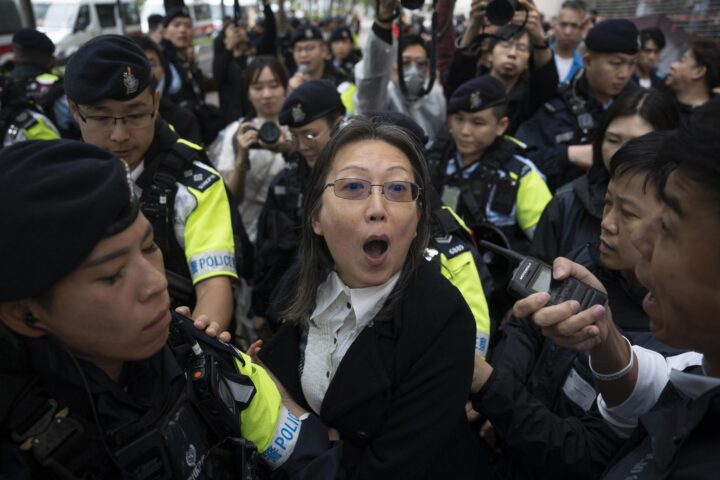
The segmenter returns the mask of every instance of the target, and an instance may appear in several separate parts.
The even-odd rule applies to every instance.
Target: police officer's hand
[[[527,9],[527,23],[525,27],[529,35],[531,44],[543,44],[545,41],[545,33],[540,18],[540,13],[535,5],[533,0],[518,0],[518,5],[522,6],[526,10],[520,10],[516,11],[511,22],[514,25],[521,26],[525,21],[526,11]]]
[[[515,303],[513,307],[513,314],[519,318],[531,317],[533,322],[542,330],[543,335],[551,339],[560,346],[581,351],[588,351],[601,344],[606,340],[609,330],[614,328],[611,311],[608,306],[596,305],[584,311],[579,311],[580,307],[579,302],[572,300],[557,305],[545,307],[550,298],[549,293],[541,292],[529,296]],[[605,293],[605,289],[601,282],[584,267],[564,258],[556,258],[553,265],[553,279],[560,280],[573,277],[590,286]]]
[[[585,171],[591,167],[593,162],[593,149],[592,145],[574,145],[568,147],[568,160],[574,165]]]
[[[231,342],[231,333],[227,331],[223,331],[217,322],[211,322],[206,315],[201,315],[196,319],[191,318],[191,311],[189,307],[185,306],[175,308],[176,312],[192,320],[195,328],[203,332],[210,337],[215,337],[219,340],[226,343]]]

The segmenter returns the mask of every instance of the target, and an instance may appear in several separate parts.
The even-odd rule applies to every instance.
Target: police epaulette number
[[[188,187],[201,191],[204,191],[216,182],[222,178],[219,175],[212,171],[194,162],[192,169],[184,171],[181,183]]]
[[[435,237],[435,241],[433,243],[433,247],[445,255],[446,258],[450,259],[467,251],[470,251],[469,247],[458,237],[451,234],[447,234],[441,237]]]

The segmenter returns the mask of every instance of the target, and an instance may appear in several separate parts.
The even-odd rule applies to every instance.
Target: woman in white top
[[[252,107],[253,113],[228,125],[220,134],[209,150],[210,159],[224,178],[226,183],[237,201],[245,228],[251,241],[255,241],[257,230],[257,221],[266,199],[269,185],[276,174],[283,168],[285,163],[283,154],[291,151],[293,145],[288,130],[279,126],[278,116],[286,96],[288,80],[287,72],[277,58],[268,56],[260,56],[253,60],[245,72],[244,91],[237,94],[247,96]],[[275,125],[280,133],[275,142],[264,143],[259,137],[261,128],[268,122]],[[262,129],[272,133],[272,127]]]
[[[420,148],[405,130],[391,124],[355,117],[337,131],[320,154],[304,194],[300,268],[292,277],[285,301],[290,302],[281,314],[284,324],[260,354],[262,360],[296,402],[308,412],[318,415],[325,426],[338,432],[343,449],[336,449],[338,466],[347,478],[474,478],[479,470],[476,457],[478,436],[470,430],[464,411],[473,365],[475,328],[473,316],[461,295],[422,254],[429,238],[429,207],[424,190],[428,184],[427,167]]]

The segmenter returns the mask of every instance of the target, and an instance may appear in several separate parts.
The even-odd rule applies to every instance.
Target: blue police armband
[[[292,454],[300,434],[302,423],[309,415],[309,413],[302,414],[299,418],[295,416],[284,406],[282,406],[277,420],[273,437],[270,444],[266,450],[261,453],[261,457],[265,460],[273,471],[283,465]]]

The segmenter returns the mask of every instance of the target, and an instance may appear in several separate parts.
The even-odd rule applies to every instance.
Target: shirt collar
[[[138,180],[144,171],[145,167],[144,164],[144,160],[140,160],[142,161],[137,165],[137,167],[129,173],[134,183],[137,183]]]
[[[705,376],[704,362],[703,360],[703,374],[688,373],[678,370],[672,369],[670,375],[670,380],[675,387],[683,393],[693,399],[698,398],[713,388],[720,387],[720,378]]]
[[[135,193],[138,198],[142,196],[143,191],[141,187],[139,186],[138,181],[140,177],[144,172],[145,168],[144,161],[142,159],[135,169],[130,172],[130,176],[133,182],[134,188]]]
[[[396,273],[385,283],[381,285],[354,289],[347,287],[334,270],[318,288],[316,306],[311,316],[311,320],[314,320],[331,308],[338,298],[342,296],[344,300],[349,302],[355,315],[358,326],[363,326],[371,320],[383,306],[387,298],[394,288],[400,276],[400,272]]]

